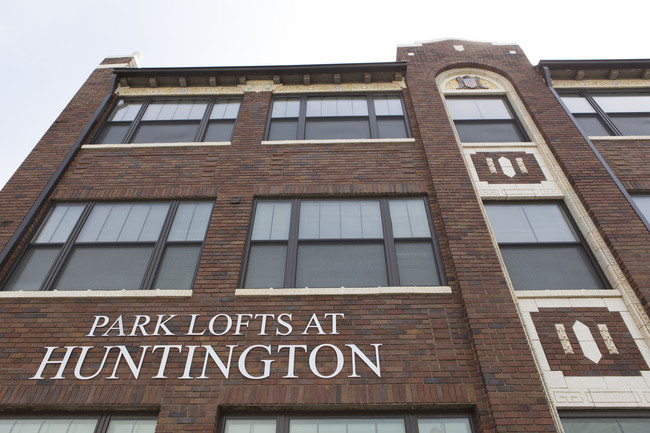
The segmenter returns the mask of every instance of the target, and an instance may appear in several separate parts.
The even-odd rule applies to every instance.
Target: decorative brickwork
[[[540,183],[546,179],[534,155],[522,152],[477,152],[471,156],[480,181],[484,181],[495,184],[513,184]],[[513,171],[508,173],[508,168]],[[501,158],[504,158],[503,163]]]

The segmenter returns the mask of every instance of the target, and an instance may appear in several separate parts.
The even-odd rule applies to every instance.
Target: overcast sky
[[[222,0],[115,0],[109,1],[81,0],[0,0],[0,82],[3,102],[0,107],[0,186],[6,182],[99,62],[106,56],[129,54],[137,50],[143,53],[142,67],[177,66],[223,66],[394,61],[396,46],[421,41],[457,38],[480,41],[519,44],[534,65],[543,59],[650,58],[647,27],[648,4],[643,1],[617,3],[594,1],[451,1],[380,0],[368,1],[342,0],[317,1],[269,0],[226,1]]]

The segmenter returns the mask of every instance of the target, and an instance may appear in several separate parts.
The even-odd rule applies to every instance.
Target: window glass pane
[[[93,433],[97,423],[97,419],[57,419],[49,418],[47,419],[10,419],[0,420],[0,431],[8,433]]]
[[[251,238],[254,240],[287,240],[289,235],[289,230],[291,206],[291,202],[258,202],[256,206],[255,216]]]
[[[272,141],[275,140],[297,140],[298,119],[273,119],[269,129],[268,140]]]
[[[139,419],[135,420],[126,420],[112,419],[107,430],[107,433],[154,433],[156,425],[156,420]]]
[[[103,129],[94,141],[94,143],[99,144],[119,144],[123,142],[125,138],[126,134],[130,127],[130,124],[124,124],[121,123],[117,124],[108,124],[104,125]]]
[[[131,122],[135,119],[142,105],[142,101],[130,101],[120,100],[117,104],[108,120],[112,122],[123,121]]]
[[[187,121],[168,123],[153,122],[141,123],[137,129],[131,141],[134,143],[160,143],[183,142],[194,142],[199,125],[199,122]]]
[[[562,210],[556,203],[545,203],[541,204],[486,204],[486,210],[493,230],[499,243],[516,242],[575,242],[579,241]]]
[[[612,114],[610,117],[612,121],[623,135],[650,135],[650,115],[618,115]]]
[[[273,103],[272,118],[296,118],[299,116],[300,100],[299,98],[276,98]]]
[[[364,95],[359,97],[311,97],[307,99],[306,116],[311,117],[364,116],[368,115],[367,99]]]
[[[276,421],[273,419],[227,419],[224,433],[275,433],[276,429]]]
[[[565,433],[629,433],[626,431],[621,429],[616,419],[608,418],[563,418],[562,423]],[[640,430],[640,432],[646,433],[647,431],[648,420],[644,420],[645,426],[645,430]]]
[[[499,246],[509,275],[516,290],[545,290],[602,289],[606,288],[600,279],[590,260],[581,245],[569,246],[552,246],[544,247],[540,245],[531,247]]]
[[[607,136],[611,134],[596,114],[592,115],[586,114],[577,114],[573,116],[577,119],[576,120],[581,127],[588,136]]]
[[[78,242],[131,242],[135,241],[146,242],[152,242],[157,240],[169,208],[169,203],[159,203],[143,204],[99,204],[94,207],[78,238]]]
[[[434,257],[432,246],[430,242],[395,242],[395,244],[399,272],[400,286],[439,286],[440,282]]]
[[[638,195],[634,195],[632,198],[639,209],[648,221],[650,221],[650,195],[644,195],[646,196]]]
[[[471,427],[468,419],[464,418],[446,418],[442,419],[418,419],[418,427],[419,433],[471,433]]]
[[[200,120],[204,115],[207,104],[207,100],[165,100],[151,102],[147,108],[142,118],[143,121],[154,120]]]
[[[135,290],[139,289],[154,246],[103,247],[85,246],[78,246],[74,250],[55,288],[59,290]]]
[[[203,241],[210,218],[212,210],[212,203],[197,203],[188,202],[179,204],[168,238],[169,241]]]
[[[377,118],[377,124],[378,128],[379,138],[408,138],[408,133],[405,122],[403,117],[401,118]]]
[[[499,97],[461,98],[455,98],[451,97],[446,100],[450,112],[454,120],[474,120],[513,119],[506,106],[504,99]]]
[[[644,112],[650,112],[650,95],[617,94],[612,94],[608,95],[594,95],[594,99],[603,110],[608,113],[630,113],[635,112],[639,113]]]
[[[301,205],[299,232],[299,239],[381,238],[383,237],[381,222],[381,215],[378,201],[303,201]]]
[[[523,206],[515,204],[511,205],[499,204],[485,204],[486,212],[488,216],[490,225],[494,233],[498,243],[518,242],[523,243],[535,243],[537,240],[524,211]]]
[[[5,290],[15,291],[20,290],[35,291],[39,289],[58,254],[61,248],[57,247],[37,247],[31,246],[20,260],[19,264],[6,285]]]
[[[367,118],[351,119],[350,118],[332,119],[328,118],[322,119],[307,119],[305,127],[305,139],[357,139],[370,138],[370,130],[369,121]]]
[[[566,95],[561,97],[563,101],[571,113],[596,113],[595,109],[592,106],[584,97],[577,95]]]
[[[200,255],[201,249],[201,245],[172,245],[166,247],[153,289],[172,289],[176,290],[191,289],[198,260]]]
[[[394,238],[421,237],[430,237],[431,235],[423,199],[406,199],[400,200],[396,199],[389,201],[389,205],[392,224],[393,234]]]
[[[236,119],[237,117],[241,101],[237,99],[230,99],[226,100],[219,100],[215,101],[213,108],[210,115],[210,119]]]
[[[522,142],[527,140],[513,120],[510,121],[493,121],[488,123],[484,122],[457,122],[455,125],[461,142]]]
[[[64,243],[77,222],[86,205],[57,205],[48,217],[47,220],[40,229],[33,242],[34,243]]]
[[[303,244],[298,246],[298,257],[296,283],[296,287],[374,287],[387,285],[386,267],[383,244],[347,244],[319,243],[317,244]]]
[[[279,288],[284,287],[284,279],[287,249],[286,245],[260,244],[250,246],[250,251],[244,288]]]
[[[211,121],[208,125],[206,133],[203,141],[208,142],[215,142],[230,141],[232,138],[235,124],[234,121]]]
[[[372,99],[374,99],[375,114],[378,116],[402,116],[403,114],[401,100],[399,96],[376,96]]]
[[[377,433],[405,433],[405,428],[403,419],[381,419],[377,421]]]

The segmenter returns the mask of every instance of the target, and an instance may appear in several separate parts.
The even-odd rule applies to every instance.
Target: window
[[[267,140],[353,139],[386,138],[403,138],[410,137],[402,101],[400,95],[363,95],[361,96],[309,96],[279,97],[274,99],[267,136]]]
[[[406,199],[344,200],[303,200],[257,201],[249,244],[247,267],[243,288],[313,287],[437,286],[441,284],[441,267],[436,254],[425,200],[421,198]]]
[[[39,229],[5,285],[5,290],[73,290],[166,289],[191,289],[212,209],[212,202],[175,202],[59,204],[55,206]]]
[[[561,417],[563,426],[565,433],[647,433],[650,425],[650,416],[646,413],[635,413],[630,412],[616,416],[605,413],[599,413],[563,414]]]
[[[202,142],[230,141],[232,136],[241,100],[236,98],[221,99],[211,98],[180,98],[158,99],[149,98],[145,99],[120,100],[94,141],[95,144],[145,143]]]
[[[7,433],[121,433],[125,432],[134,433],[154,433],[156,426],[156,419],[111,416],[109,415],[102,416],[70,418],[54,417],[49,417],[37,418],[33,417],[17,418],[0,418],[0,431]]]
[[[259,418],[227,416],[223,426],[223,433],[472,433],[472,426],[467,416],[422,416],[410,415],[392,416],[383,414],[375,417],[367,416],[362,416],[341,417],[280,415],[272,416],[260,416]]]
[[[483,96],[470,97],[462,96],[447,96],[446,102],[453,120],[461,142],[524,142],[528,140],[505,98],[498,96],[487,97]]]
[[[646,220],[650,221],[650,195],[631,195],[632,199],[646,219]]]
[[[566,289],[607,289],[572,223],[559,203],[490,203],[485,205],[490,224],[494,232],[509,275],[515,289],[519,290]]]
[[[627,135],[650,135],[650,93],[609,93],[582,91],[578,93],[562,95],[562,100],[588,136]]]

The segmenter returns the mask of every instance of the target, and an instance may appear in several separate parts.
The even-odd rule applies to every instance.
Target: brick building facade
[[[99,65],[0,194],[3,290],[0,294],[0,430],[11,432],[223,432],[228,433],[513,432],[646,431],[650,422],[650,233],[648,229],[650,174],[646,145],[650,138],[650,61],[544,61],[534,68],[519,47],[459,41],[442,41],[398,48],[396,63],[224,68],[139,68],[133,57],[109,58]]]

